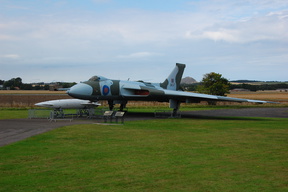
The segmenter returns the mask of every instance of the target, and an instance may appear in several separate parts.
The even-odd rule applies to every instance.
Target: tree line
[[[288,89],[288,85],[287,83],[283,83],[267,84],[261,84],[257,85],[242,83],[244,84],[232,84],[230,87],[230,89],[246,89],[252,91],[269,90],[286,89]]]
[[[24,83],[22,82],[22,78],[18,77],[17,78],[13,78],[7,81],[3,80],[0,80],[0,85],[4,86],[3,87],[3,89],[8,89],[13,90],[17,89],[24,90],[49,90],[49,84],[41,83],[33,83],[35,84],[28,83]],[[68,88],[76,84],[74,81],[74,83],[64,82],[57,82],[52,84],[57,84],[57,85],[62,87],[63,88]]]
[[[190,84],[182,84],[181,86],[183,90],[188,91],[196,91],[200,93],[210,94],[215,95],[221,95],[223,96],[231,90],[236,89],[246,89],[250,91],[269,90],[288,89],[288,83],[267,83],[257,85],[253,84],[244,83],[240,84],[232,84],[225,78],[219,73],[212,72],[204,75],[202,80],[200,83]],[[30,84],[23,83],[21,77],[16,77],[18,78],[13,78],[7,81],[3,80],[0,80],[0,85],[3,85],[3,90],[8,88],[11,90],[17,89],[26,90],[49,90],[49,84],[42,83]],[[76,84],[75,82],[71,83],[67,82],[56,82],[55,84],[64,88],[68,88]]]
[[[244,83],[240,84],[230,84],[228,89],[230,90],[237,89],[246,89],[250,91],[256,91],[271,90],[284,89],[288,89],[288,85],[287,83],[283,83],[267,84],[262,84],[256,85]],[[183,90],[188,91],[198,91],[198,86],[202,83],[200,82],[201,83],[187,84],[183,84],[181,85],[183,89]]]
[[[247,83],[247,80],[243,81],[243,83],[235,84],[231,84],[226,78],[222,77],[222,75],[217,73],[211,72],[212,73],[205,74],[201,82],[192,84],[183,84],[181,85],[183,90],[188,91],[196,91],[196,92],[209,94],[216,95],[220,95],[224,96],[227,93],[229,93],[229,90],[238,89],[245,89],[251,91],[273,90],[282,89],[288,89],[288,83],[279,82],[256,84],[258,85]],[[255,82],[259,83],[259,81],[250,81],[255,83]]]

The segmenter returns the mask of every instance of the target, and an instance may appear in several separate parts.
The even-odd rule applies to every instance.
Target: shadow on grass
[[[214,115],[216,116],[211,115],[207,116],[205,115],[201,115],[193,114],[193,112],[186,112],[181,114],[181,118],[184,119],[200,119],[219,120],[243,120],[248,121],[246,120],[261,121],[266,121],[270,120],[271,122],[271,118],[263,117],[246,117],[236,116],[238,117],[232,116],[220,116]],[[151,112],[128,112],[125,118],[127,119],[125,120],[136,120],[155,119],[163,119],[172,118],[169,115],[161,117],[155,117],[155,114]]]
[[[271,121],[271,119],[270,118],[260,117],[240,117],[224,116],[213,116],[197,115],[185,115],[187,114],[183,115],[180,117],[185,118],[202,119],[219,120],[243,120],[248,121],[246,120],[261,121],[269,121],[267,120]]]

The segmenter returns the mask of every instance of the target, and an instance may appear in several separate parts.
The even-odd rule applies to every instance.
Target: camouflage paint
[[[90,81],[82,82],[89,85],[93,88],[93,91],[92,96],[102,95],[101,94],[99,81],[95,81],[89,80]]]
[[[120,80],[112,80],[113,84],[110,86],[111,94],[115,96],[118,96],[119,95],[120,87]]]
[[[180,89],[180,84],[185,67],[185,64],[176,63],[176,67],[174,69],[165,81],[159,85],[162,87],[162,88],[170,90],[174,90],[176,91]]]

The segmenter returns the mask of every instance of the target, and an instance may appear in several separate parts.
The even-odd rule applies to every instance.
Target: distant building
[[[50,84],[49,87],[49,91],[58,91],[60,88],[60,90],[64,87],[60,85],[57,83],[53,83],[55,84]]]
[[[45,87],[45,83],[44,82],[40,82],[38,83],[34,83],[30,84],[33,86],[31,87],[38,87],[36,86],[41,87]]]

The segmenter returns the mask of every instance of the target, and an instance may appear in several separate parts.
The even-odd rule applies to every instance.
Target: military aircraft
[[[173,110],[173,115],[177,115],[180,105],[180,103],[198,103],[201,101],[218,101],[241,102],[268,103],[274,103],[266,101],[245,99],[236,98],[221,96],[212,95],[196,93],[182,91],[180,88],[180,82],[182,78],[183,73],[186,66],[185,64],[176,63],[175,67],[171,73],[164,82],[160,83],[152,83],[141,81],[131,81],[113,80],[100,76],[95,76],[91,77],[88,81],[82,82],[71,87],[67,92],[71,96],[75,98],[93,101],[107,100],[109,105],[110,110],[112,110],[115,104],[120,104],[120,110],[123,110],[129,100],[144,101],[148,101],[169,102],[170,106]]]
[[[79,115],[82,116],[82,114],[87,114],[89,113],[89,109],[98,107],[100,104],[96,102],[92,102],[88,100],[74,99],[61,99],[59,100],[51,100],[38,103],[34,104],[37,106],[42,107],[53,108],[55,116],[64,116],[63,108],[64,109],[78,109],[79,111]]]

